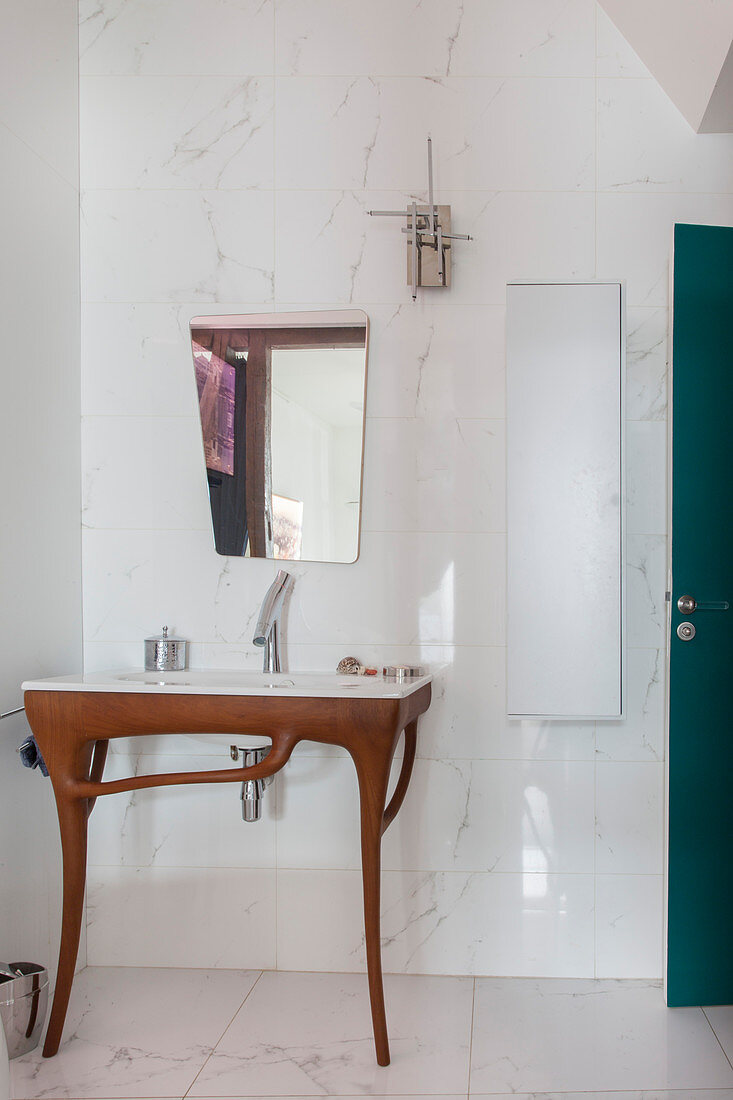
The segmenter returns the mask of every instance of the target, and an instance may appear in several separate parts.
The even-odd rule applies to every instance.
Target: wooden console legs
[[[357,701],[352,717],[340,700],[320,700],[318,736],[314,736],[310,708],[299,718],[305,699],[288,700],[282,721],[289,728],[273,732],[273,749],[266,762],[252,768],[142,776],[102,783],[108,736],[182,732],[195,728],[208,733],[212,726],[236,733],[268,724],[271,709],[261,718],[257,710],[258,700],[248,700],[246,714],[239,698],[157,697],[161,704],[153,713],[147,696],[118,697],[104,693],[99,702],[94,693],[52,692],[26,693],[26,710],[49,768],[57,803],[63,855],[63,897],[62,928],[56,988],[43,1055],[51,1058],[59,1048],[73,980],[82,924],[87,856],[87,821],[97,795],[181,783],[228,782],[271,774],[283,767],[298,740],[314,740],[345,747],[354,761],[359,782],[364,916],[368,979],[377,1063],[385,1067],[390,1061],[381,964],[380,890],[381,882],[381,837],[401,807],[409,784],[416,749],[417,717],[404,726],[405,746],[400,776],[388,805],[387,800],[390,772],[402,720],[424,712],[430,701],[429,684],[412,698],[407,715],[391,701]],[[122,714],[125,733],[117,733],[115,704]],[[85,715],[97,733],[96,739],[84,732]],[[206,717],[197,721],[197,705]]]
[[[80,939],[86,874],[88,799],[72,798],[57,790],[56,796],[63,854],[63,897],[62,926],[58,969],[52,1010],[43,1051],[44,1058],[52,1056],[58,1051],[73,980]]]
[[[373,746],[363,755],[352,751],[359,781],[361,816],[361,848],[365,936],[369,992],[377,1062],[382,1067],[391,1063],[385,1010],[381,954],[381,837],[398,812],[406,793],[415,757],[417,721],[405,728],[405,748],[401,773],[393,797],[387,807],[386,800],[391,765],[395,746],[383,754],[377,754]]]

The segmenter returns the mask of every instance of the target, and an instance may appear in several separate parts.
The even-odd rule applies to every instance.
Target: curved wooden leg
[[[385,832],[398,813],[404,800],[409,784],[413,768],[416,753],[417,735],[417,719],[405,727],[405,744],[403,762],[399,778],[392,797],[384,813],[382,832]]]
[[[94,743],[93,754],[89,777],[90,782],[101,782],[108,751],[109,740],[101,740]],[[96,802],[96,797],[87,798],[87,816],[90,816]]]
[[[381,838],[384,826],[384,813],[391,761],[394,750],[394,744],[378,754],[373,745],[362,754],[352,752],[359,781],[361,821],[361,847],[365,936],[370,1002],[377,1062],[381,1067],[391,1064],[385,1011],[381,957],[381,931],[380,908],[381,876]]]
[[[362,812],[362,869],[365,935],[368,977],[373,1028],[377,1061],[380,1066],[387,1066],[390,1062],[389,1044],[386,1021],[381,958],[381,929],[380,906],[381,884],[381,815],[365,822]]]
[[[71,799],[57,793],[57,803],[63,855],[63,901],[62,928],[56,984],[52,1010],[43,1052],[44,1057],[53,1056],[58,1050],[65,1020],[79,946],[83,909],[86,871],[88,806],[86,799]]]

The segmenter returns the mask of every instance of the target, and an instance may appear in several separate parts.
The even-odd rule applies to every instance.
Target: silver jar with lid
[[[169,636],[168,627],[164,626],[161,635],[156,636],[145,639],[145,671],[179,671],[186,669],[187,657],[187,641],[183,639]]]
[[[383,675],[386,680],[400,682],[404,682],[425,676],[426,672],[424,667],[412,665],[390,665],[383,667]]]

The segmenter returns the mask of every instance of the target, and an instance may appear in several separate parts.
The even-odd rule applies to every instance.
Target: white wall
[[[722,97],[729,84],[717,87],[724,69],[730,62],[729,56],[733,34],[733,5],[727,0],[601,0],[602,6],[695,131],[730,133],[733,125],[733,105]]]
[[[233,0],[221,5],[189,0],[184,20],[173,0],[82,3],[83,383],[85,498],[84,565],[85,649],[88,669],[141,663],[143,637],[166,621],[192,640],[193,664],[258,667],[262,655],[250,645],[252,622],[277,563],[219,559],[213,551],[186,326],[194,313],[359,305],[371,316],[363,533],[360,560],[353,566],[299,564],[287,629],[292,668],[331,667],[348,652],[378,666],[396,659],[445,664],[423,723],[413,787],[384,844],[385,963],[388,970],[539,975],[660,976],[662,912],[663,647],[665,542],[667,255],[674,220],[732,222],[731,138],[696,136],[592,0],[423,0],[373,0],[367,20],[358,0]],[[620,723],[516,724],[504,718],[504,301],[508,280],[625,278],[629,311],[627,403],[628,474],[629,716]],[[101,799],[92,821],[88,958],[95,963],[350,969],[363,965],[355,782],[350,761],[314,747],[300,751],[271,791],[262,823],[241,825],[236,788],[188,788]],[[367,219],[369,208],[394,208],[425,185],[425,139],[433,134],[439,200],[452,203],[454,227],[476,238],[455,248],[454,286],[409,300],[402,237],[394,221]],[[178,767],[191,745],[168,739],[162,758],[114,756],[112,770]]]
[[[81,578],[80,507],[78,159],[77,6],[73,0],[26,0],[7,7],[3,15],[3,63],[0,72],[0,210],[3,256],[0,274],[3,380],[0,407],[0,614],[1,618],[0,711],[21,705],[20,682],[26,678],[73,672],[81,667]],[[60,922],[60,844],[50,781],[21,767],[15,750],[29,731],[23,714],[0,722],[0,959],[29,959],[54,968]]]
[[[330,559],[333,551],[330,517],[330,471],[329,466],[331,427],[308,409],[273,390],[271,437],[273,492],[303,502],[303,516],[302,559]]]

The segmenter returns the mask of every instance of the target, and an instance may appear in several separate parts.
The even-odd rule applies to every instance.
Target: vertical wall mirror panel
[[[622,715],[623,626],[622,489],[622,431],[623,293],[619,283],[555,284],[512,284],[507,287],[507,711],[511,717],[574,718],[613,718]]]

